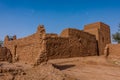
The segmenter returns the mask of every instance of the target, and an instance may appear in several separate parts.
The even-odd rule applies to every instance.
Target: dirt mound
[[[35,67],[25,72],[28,74],[20,76],[18,76],[20,75],[16,76],[15,80],[76,80],[63,73],[59,70],[55,68],[54,67],[52,64],[42,64],[42,65]]]
[[[91,56],[89,57],[83,57],[62,59],[58,59],[50,60],[46,63],[43,63],[38,66],[26,64],[20,63],[8,63],[6,62],[0,63],[0,80],[120,80],[120,66],[116,65],[112,63],[107,59],[106,60],[105,56]]]
[[[16,75],[24,75],[25,73],[22,66],[15,65],[10,63],[5,62],[1,62],[3,63],[0,63],[0,80],[15,80]]]
[[[31,66],[28,67],[28,65],[23,65],[22,63],[22,65],[6,63],[1,63],[0,68],[0,80],[77,80],[73,78],[72,78],[69,76],[65,74],[61,71],[60,70],[55,68],[53,64],[48,63],[44,63],[38,66],[33,66],[29,67]]]

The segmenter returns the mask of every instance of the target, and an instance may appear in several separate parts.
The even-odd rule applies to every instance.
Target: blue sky
[[[35,32],[37,27],[39,24],[43,24],[45,27],[47,32],[50,33],[58,33],[58,34],[65,28],[71,27],[74,28],[83,29],[84,25],[91,23],[100,21],[110,25],[111,29],[111,33],[113,33],[117,31],[118,25],[120,22],[120,0],[0,0],[0,39],[4,40],[4,36],[8,35],[12,35],[16,34],[18,38],[20,38],[31,34]]]

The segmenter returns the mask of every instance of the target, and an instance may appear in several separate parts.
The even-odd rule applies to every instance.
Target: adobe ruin
[[[10,50],[10,51],[12,55],[12,61],[15,62],[17,61],[32,64],[39,64],[42,62],[46,61],[50,59],[65,58],[76,57],[85,56],[89,56],[102,55],[104,51],[105,45],[111,43],[110,38],[110,30],[109,26],[101,22],[97,22],[97,23],[90,24],[85,26],[84,29],[85,30],[81,30],[70,28],[64,29],[61,33],[60,35],[47,33],[46,32],[43,25],[39,25],[36,32],[33,34],[29,36],[23,38],[17,39],[15,35],[11,40],[9,37],[10,36],[6,36],[4,40],[4,47],[5,47]]]
[[[101,22],[99,22],[95,23],[86,25],[85,24],[84,31],[87,32],[96,36],[96,38],[98,46],[98,54],[100,55],[104,54],[104,49],[106,45],[106,44],[110,44],[111,42],[110,31],[110,27],[108,25]]]
[[[105,54],[107,59],[115,63],[115,64],[119,64],[120,62],[120,44],[109,44],[105,47],[104,54]]]
[[[12,55],[10,51],[10,50],[5,47],[0,46],[0,61],[5,61],[12,62]]]

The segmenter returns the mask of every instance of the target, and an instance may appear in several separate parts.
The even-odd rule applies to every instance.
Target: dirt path
[[[117,62],[117,65],[116,62],[107,59],[103,56],[90,56],[88,57],[71,58],[63,59],[59,59],[51,60],[47,63],[44,63],[38,66],[28,65],[30,64],[17,63],[13,64],[4,62],[2,63],[0,63],[0,80],[120,80],[120,63]]]
[[[55,64],[55,67],[59,69],[66,74],[67,74],[73,77],[77,78],[77,80],[120,80],[120,66],[117,65],[112,62],[111,62],[107,60],[106,60],[104,56],[96,57],[97,56],[93,57],[83,57],[79,58],[63,59],[52,60],[49,62]]]

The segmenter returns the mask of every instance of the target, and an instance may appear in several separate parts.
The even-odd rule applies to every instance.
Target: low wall
[[[108,53],[105,54],[108,54],[108,58],[110,58],[119,59],[120,61],[120,44],[111,44],[107,45],[108,47]]]

